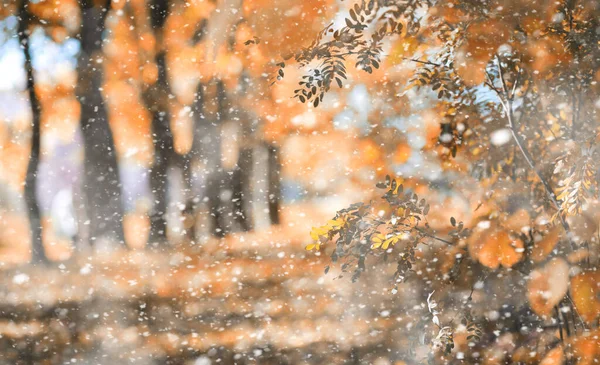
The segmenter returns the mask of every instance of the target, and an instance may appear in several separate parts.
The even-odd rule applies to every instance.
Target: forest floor
[[[291,209],[281,225],[257,232],[232,235],[222,240],[212,240],[199,247],[172,247],[162,252],[136,250],[97,254],[90,258],[79,258],[45,267],[18,266],[3,269],[0,280],[0,364],[255,364],[395,364],[404,356],[396,351],[402,341],[392,333],[401,330],[409,319],[401,316],[381,280],[377,289],[367,277],[352,285],[349,276],[336,280],[336,271],[324,274],[327,259],[304,251],[311,226],[326,218]]]

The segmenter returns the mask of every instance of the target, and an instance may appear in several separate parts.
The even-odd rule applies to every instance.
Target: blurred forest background
[[[6,0],[0,11],[0,364],[335,364],[475,363],[494,364],[594,364],[600,362],[599,165],[600,4],[593,0],[536,1],[326,0]]]

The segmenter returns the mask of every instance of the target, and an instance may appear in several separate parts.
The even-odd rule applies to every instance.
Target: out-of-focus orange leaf
[[[529,42],[527,46],[527,51],[532,57],[532,68],[539,71],[539,75],[546,76],[548,71],[551,71],[553,66],[559,62],[568,60],[569,56],[565,51],[565,49],[562,45],[559,39],[551,37],[546,37],[542,40],[539,40],[535,42]]]
[[[415,52],[419,46],[418,40],[414,37],[402,37],[399,41],[393,44],[390,53],[389,62],[392,64],[397,64],[405,61],[405,57],[409,56],[415,53]]]
[[[587,249],[580,249],[571,253],[567,256],[567,261],[571,264],[576,264],[590,257],[590,251]]]
[[[513,238],[506,230],[496,227],[492,227],[473,235],[469,240],[469,252],[471,256],[485,266],[492,269],[497,269],[500,265],[507,268],[511,267],[521,260],[523,256],[524,246],[523,242],[518,238]]]
[[[554,248],[560,240],[561,235],[562,231],[562,227],[558,226],[554,226],[539,242],[535,242],[532,249],[531,256],[532,261],[537,262],[543,261]]]
[[[48,32],[50,36],[55,42],[60,43],[64,42],[67,38],[68,37],[68,33],[65,27],[59,26],[52,26],[54,27],[49,27]]]
[[[564,358],[562,345],[561,347],[560,345],[549,351],[539,364],[542,365],[559,365],[563,364]]]
[[[536,351],[535,351],[529,346],[525,345],[516,349],[513,354],[511,358],[513,362],[525,365],[529,365],[538,364],[540,361],[540,354]]]
[[[600,315],[600,272],[590,272],[592,271],[578,274],[571,279],[571,286],[570,290],[572,299],[579,314],[583,319],[590,323],[596,320]]]
[[[124,231],[125,239],[129,247],[136,248],[140,249],[144,247],[147,241],[149,236],[150,226],[149,218],[146,214],[134,212],[125,214],[123,225],[124,225]]]
[[[10,187],[22,192],[24,186],[23,182],[25,178],[30,149],[28,145],[14,143],[12,140],[0,140],[0,144],[2,145],[2,152],[0,155],[0,166],[1,178],[0,183],[9,185]]]
[[[42,229],[42,241],[45,248],[46,255],[52,260],[62,261],[71,257],[73,249],[71,245],[71,239],[57,233],[55,229],[55,224],[50,217],[43,217],[41,221]]]
[[[596,329],[595,330],[588,332],[576,337],[571,340],[572,356],[576,365],[592,365],[600,362],[600,330]]]
[[[504,227],[509,229],[515,232],[521,232],[522,228],[526,226],[530,226],[531,222],[531,218],[527,210],[523,209],[519,209],[519,210],[512,214],[507,217],[503,224]]]
[[[20,261],[24,261],[29,259],[30,235],[27,217],[22,215],[17,215],[12,212],[0,211],[0,262],[7,264],[16,263]],[[15,242],[25,242],[25,244],[16,245]]]
[[[470,216],[471,206],[467,200],[457,196],[453,197],[449,197],[439,202],[431,202],[430,210],[427,217],[430,227],[437,230],[442,230],[449,229],[449,217],[460,217],[466,227],[470,227],[473,223],[471,214]],[[420,192],[418,187],[413,189],[420,195],[427,194],[427,191]],[[404,184],[406,189],[408,182]]]
[[[157,81],[158,75],[158,68],[156,64],[152,63],[148,63],[142,66],[142,78],[144,83],[148,84],[152,84]]]
[[[491,57],[487,59],[483,59],[482,61],[475,62],[471,61],[469,56],[463,52],[459,52],[457,55],[458,64],[457,70],[458,74],[465,80],[468,85],[475,85],[483,83],[485,80],[485,66]]]
[[[551,314],[553,309],[562,299],[568,290],[569,282],[569,266],[566,261],[560,258],[554,258],[543,267],[533,271],[530,279],[528,283],[528,298],[532,309],[538,314],[544,316]]]
[[[382,156],[380,147],[372,140],[363,140],[360,144],[360,149],[361,151],[360,155],[363,162],[370,164],[379,165],[381,162],[381,158]]]
[[[139,36],[139,44],[142,50],[146,51],[151,53],[155,51],[156,43],[156,39],[152,33],[148,32],[145,32]]]
[[[396,149],[393,159],[394,163],[400,164],[404,164],[410,157],[412,153],[412,149],[411,149],[410,145],[409,145],[405,143],[399,143]]]
[[[508,23],[489,18],[485,21],[475,23],[470,26],[468,30],[469,36],[457,53],[456,60],[457,70],[458,74],[462,77],[467,85],[476,85],[485,82],[485,67],[495,53],[497,45],[501,44],[507,40],[511,33]]]
[[[309,44],[320,30],[327,25],[328,14],[335,10],[332,0],[302,1],[282,0],[278,1],[264,0],[245,0],[243,4],[243,10],[249,21],[248,22],[254,33],[261,41],[260,45],[269,56],[278,58],[284,55],[295,52],[301,47]],[[256,17],[257,13],[261,15]]]

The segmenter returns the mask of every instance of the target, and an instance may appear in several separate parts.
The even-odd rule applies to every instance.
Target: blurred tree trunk
[[[239,125],[238,142],[239,147],[237,164],[236,164],[232,178],[232,184],[234,209],[233,213],[238,227],[243,231],[249,231],[255,228],[255,221],[260,215],[253,212],[257,198],[259,198],[255,191],[257,183],[255,180],[256,175],[260,170],[261,156],[260,149],[262,145],[260,138],[255,134],[258,129],[258,118],[241,107],[242,103],[231,105],[232,111],[231,120],[237,120]],[[234,97],[244,95],[253,85],[249,82],[250,78],[243,71],[239,80],[238,90]],[[230,51],[234,52],[233,47]]]
[[[102,95],[103,81],[102,46],[103,42],[102,35],[105,29],[105,22],[110,6],[110,0],[102,6],[95,6],[93,0],[80,0],[79,4],[81,12],[81,24],[80,35],[81,49],[78,61],[78,82],[76,91],[77,97],[81,105],[81,127],[84,143],[84,166],[83,189],[85,197],[87,217],[90,221],[89,234],[92,243],[102,242],[107,243],[119,242],[124,245],[123,224],[123,210],[121,198],[121,186],[116,153],[113,137],[108,121],[108,115]]]
[[[42,263],[48,261],[44,251],[42,237],[41,216],[37,196],[37,177],[40,158],[40,130],[41,108],[39,101],[35,92],[35,84],[30,46],[29,31],[29,26],[31,18],[27,8],[28,4],[28,0],[20,0],[18,15],[19,21],[18,34],[20,43],[24,51],[25,61],[24,65],[26,73],[27,81],[26,85],[29,97],[32,117],[31,146],[31,150],[26,173],[24,194],[28,212],[31,235],[31,247],[32,255],[31,259],[32,263]]]
[[[184,208],[182,211],[182,221],[185,232],[185,238],[187,238],[192,245],[195,244],[199,237],[198,232],[196,209],[199,201],[198,197],[194,196],[193,187],[193,175],[191,163],[191,153],[186,154],[178,157],[177,164],[182,175]]]
[[[253,219],[251,211],[252,207],[252,167],[254,159],[253,158],[253,147],[244,147],[239,150],[238,161],[234,171],[232,179],[233,191],[234,217],[235,220],[243,231],[249,231],[253,229]]]
[[[210,233],[221,238],[228,230],[225,221],[224,207],[220,197],[224,186],[230,187],[226,174],[223,170],[221,160],[221,123],[225,117],[226,110],[225,89],[221,80],[213,79],[205,84],[199,83],[194,104],[194,140],[192,150],[193,158],[198,160],[203,167],[201,174],[204,183],[203,202],[207,203],[208,213],[210,220]]]
[[[149,89],[149,96],[145,98],[147,106],[152,113],[152,121],[151,125],[153,138],[154,154],[154,159],[150,174],[150,185],[153,196],[153,207],[151,213],[151,220],[150,243],[155,243],[162,244],[167,242],[167,223],[166,219],[168,194],[168,171],[173,159],[174,149],[173,137],[170,126],[170,118],[168,102],[169,96],[169,89],[167,75],[166,58],[164,52],[160,52],[157,56],[156,62],[158,69],[158,79],[154,85]]]
[[[150,4],[150,13],[151,25],[157,41],[158,48],[156,52],[155,61],[158,72],[157,80],[144,93],[144,101],[148,109],[152,114],[152,120],[151,124],[154,150],[154,159],[150,174],[150,185],[153,196],[153,205],[150,218],[151,224],[149,243],[154,244],[163,244],[167,242],[167,216],[169,183],[168,178],[168,172],[173,162],[175,156],[173,136],[170,126],[169,100],[171,95],[168,77],[168,70],[166,60],[166,50],[164,44],[163,28],[168,15],[169,5],[169,0],[152,0]]]
[[[280,224],[280,212],[281,189],[280,185],[281,173],[281,164],[279,154],[279,148],[274,145],[268,145],[268,196],[269,215],[271,224]]]

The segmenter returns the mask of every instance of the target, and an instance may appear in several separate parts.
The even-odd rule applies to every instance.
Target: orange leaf
[[[523,209],[519,209],[519,210],[507,217],[503,224],[504,227],[518,233],[521,232],[522,228],[526,226],[531,226],[531,218],[527,210]]]
[[[539,364],[540,365],[562,365],[564,359],[562,345],[561,347],[560,345],[549,351]]]
[[[571,295],[577,310],[583,319],[590,323],[600,316],[600,272],[585,272],[574,276],[571,280]]]
[[[592,365],[600,362],[600,330],[596,329],[594,331],[588,332],[576,337],[571,340],[572,356],[576,361],[576,365]]]
[[[590,253],[588,249],[579,249],[567,255],[567,261],[571,264],[576,264],[581,262],[586,259],[590,256]]]
[[[532,309],[538,314],[543,316],[551,314],[553,309],[562,299],[567,292],[569,283],[568,277],[569,273],[569,266],[562,258],[554,258],[543,267],[533,271],[528,284],[528,298]]]
[[[488,229],[472,236],[469,241],[469,252],[471,256],[485,266],[492,269],[496,269],[501,265],[507,268],[511,267],[521,260],[523,253],[524,245],[522,241],[517,238],[513,239],[509,233],[502,229],[496,227]]]
[[[412,149],[411,149],[410,145],[409,145],[405,143],[399,143],[394,154],[393,159],[394,163],[399,164],[403,164],[407,162],[410,157],[412,153]]]
[[[540,262],[544,260],[552,251],[559,241],[561,237],[562,227],[554,226],[540,241],[535,243],[532,249],[531,256],[532,261],[536,262]]]

